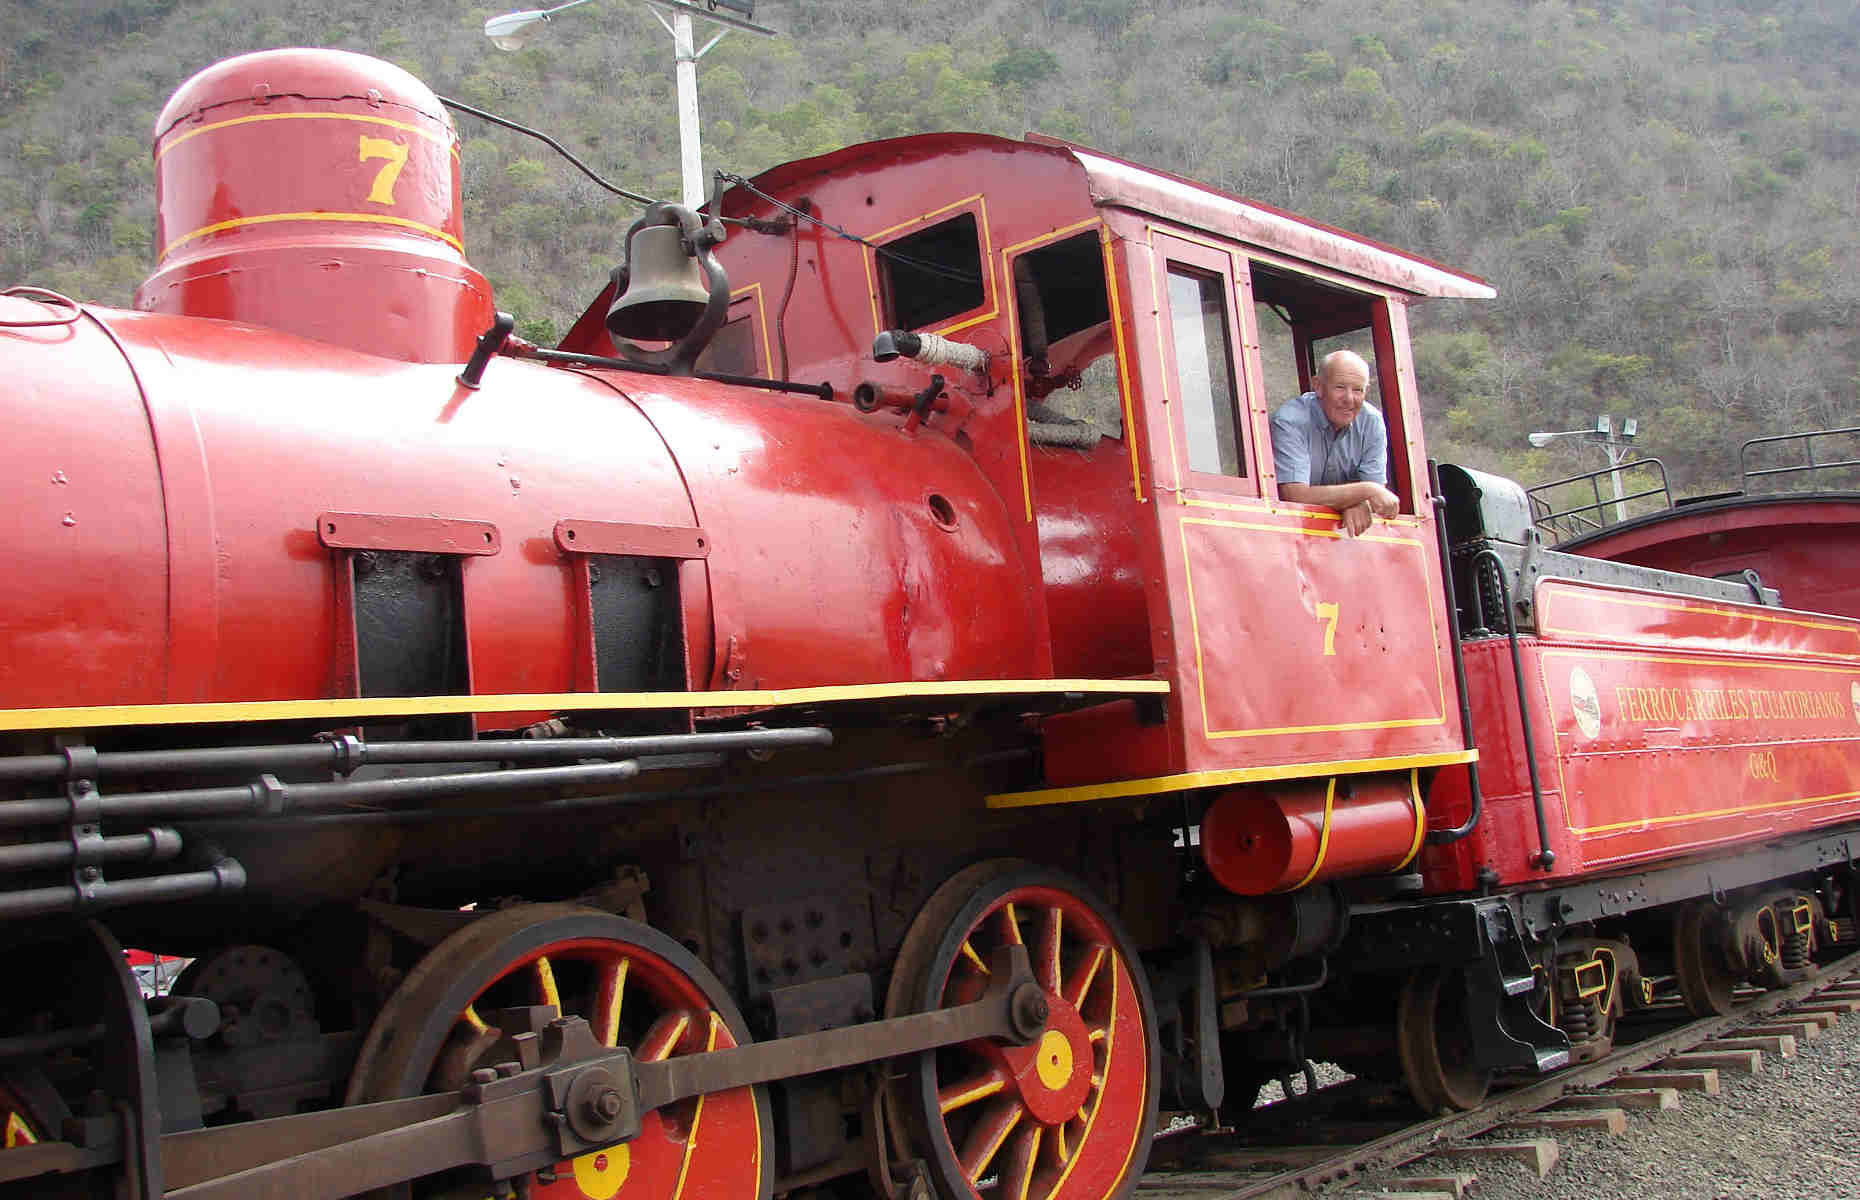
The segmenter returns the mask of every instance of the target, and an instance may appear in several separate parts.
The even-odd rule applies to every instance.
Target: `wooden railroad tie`
[[[1463,1200],[1477,1178],[1475,1174],[1456,1174],[1445,1176],[1420,1176],[1391,1179],[1380,1185],[1382,1195],[1396,1197],[1400,1200],[1430,1200],[1434,1197],[1448,1197],[1452,1200]]]
[[[1545,1178],[1558,1160],[1559,1152],[1558,1144],[1554,1139],[1537,1138],[1514,1141],[1496,1142],[1469,1142],[1437,1149],[1432,1152],[1438,1154],[1477,1158],[1502,1158],[1522,1163],[1534,1171],[1539,1179]]]
[[[1720,1085],[1718,1073],[1715,1069],[1639,1072],[1626,1073],[1616,1077],[1613,1083],[1632,1088],[1666,1088],[1681,1091],[1695,1091],[1710,1095],[1720,1094]]]
[[[1805,1014],[1830,1014],[1839,1017],[1860,1011],[1860,999],[1841,996],[1830,997],[1824,993],[1810,998],[1804,1002],[1804,1007],[1791,1011],[1790,1016]]]
[[[1796,1019],[1797,1014],[1791,1014],[1790,1019],[1773,1021],[1743,1027],[1739,1032],[1743,1035],[1758,1036],[1790,1035],[1801,1041],[1809,1040],[1819,1035],[1826,1026],[1821,1020]]]
[[[1751,1074],[1760,1073],[1762,1069],[1762,1053],[1757,1050],[1736,1050],[1719,1053],[1691,1052],[1670,1055],[1658,1065],[1663,1069],[1689,1070],[1706,1069],[1733,1070]]]
[[[1554,1107],[1561,1109],[1634,1109],[1660,1111],[1680,1109],[1679,1091],[1672,1087],[1610,1088],[1601,1094],[1565,1094]]]
[[[1775,1054],[1783,1058],[1793,1058],[1798,1050],[1795,1037],[1788,1034],[1766,1036],[1742,1036],[1711,1040],[1700,1044],[1699,1050],[1707,1052],[1738,1051],[1756,1051]]]
[[[1573,1129],[1600,1131],[1614,1137],[1626,1133],[1627,1121],[1625,1112],[1619,1106],[1585,1111],[1555,1112],[1540,1112],[1523,1115],[1505,1123],[1507,1129],[1555,1131]]]

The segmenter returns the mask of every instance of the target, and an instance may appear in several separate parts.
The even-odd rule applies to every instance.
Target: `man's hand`
[[[1391,518],[1397,514],[1399,507],[1399,500],[1392,491],[1382,485],[1370,482],[1359,485],[1369,489],[1363,500],[1374,514],[1386,518]]]
[[[1367,530],[1376,516],[1387,518],[1395,516],[1399,511],[1399,501],[1395,494],[1384,485],[1369,480],[1336,485],[1311,485],[1292,483],[1279,485],[1281,498],[1293,502],[1324,505],[1338,510],[1348,535],[1355,536]]]

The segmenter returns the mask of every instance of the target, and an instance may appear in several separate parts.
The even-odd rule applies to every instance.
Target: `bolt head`
[[[1046,996],[1037,984],[1028,983],[1017,989],[1011,1000],[1010,1020],[1017,1033],[1029,1039],[1045,1027],[1049,1014],[1049,1008]]]

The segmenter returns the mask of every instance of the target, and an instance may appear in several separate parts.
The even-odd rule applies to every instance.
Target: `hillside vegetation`
[[[1699,0],[1695,2],[1267,0],[1222,5],[1175,0],[765,1],[755,16],[787,37],[728,36],[699,66],[706,167],[744,173],[862,139],[951,127],[1014,135],[1031,128],[1075,139],[1393,243],[1488,277],[1500,291],[1497,302],[1425,306],[1416,327],[1432,453],[1534,480],[1601,465],[1594,448],[1524,449],[1527,431],[1589,426],[1599,412],[1638,417],[1644,451],[1664,458],[1675,483],[1692,492],[1735,482],[1737,443],[1761,434],[1860,422],[1860,23],[1851,0]],[[194,70],[229,54],[288,43],[334,46],[390,58],[449,95],[549,131],[618,183],[672,198],[679,188],[669,38],[638,0],[600,0],[560,17],[528,50],[500,54],[481,37],[482,20],[505,8],[450,0],[307,0],[287,7],[227,0],[0,0],[0,283],[28,282],[119,305],[150,268],[152,119],[173,87]],[[562,331],[602,284],[634,213],[531,141],[463,117],[467,251],[534,338]]]

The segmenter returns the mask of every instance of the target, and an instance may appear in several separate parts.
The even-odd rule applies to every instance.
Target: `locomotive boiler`
[[[1860,834],[1860,619],[1788,608],[1790,590],[1545,550],[1516,484],[1427,460],[1408,331],[1411,304],[1492,296],[1473,275],[1060,140],[937,133],[856,146],[732,181],[700,212],[654,204],[625,232],[625,261],[557,348],[525,344],[464,252],[454,126],[425,85],[383,62],[329,50],[280,50],[222,61],[183,84],[156,122],[157,266],[126,311],[20,287],[0,296],[9,471],[0,624],[0,929],[29,984],[0,1001],[0,1187],[24,1195],[339,1196],[368,1192],[744,1200],[815,1189],[909,1199],[1113,1200],[1136,1186],[1161,1112],[1245,1116],[1262,1083],[1321,1057],[1397,1081],[1428,1109],[1476,1106],[1496,1071],[1541,1071],[1605,1052],[1620,1013],[1672,987],[1698,1012],[1726,1010],[1739,983],[1790,983],[1854,933],[1853,849]],[[1401,512],[1352,538],[1332,510],[1279,499],[1268,417],[1338,347],[1369,359]],[[142,999],[122,947],[193,959],[167,996]]]

